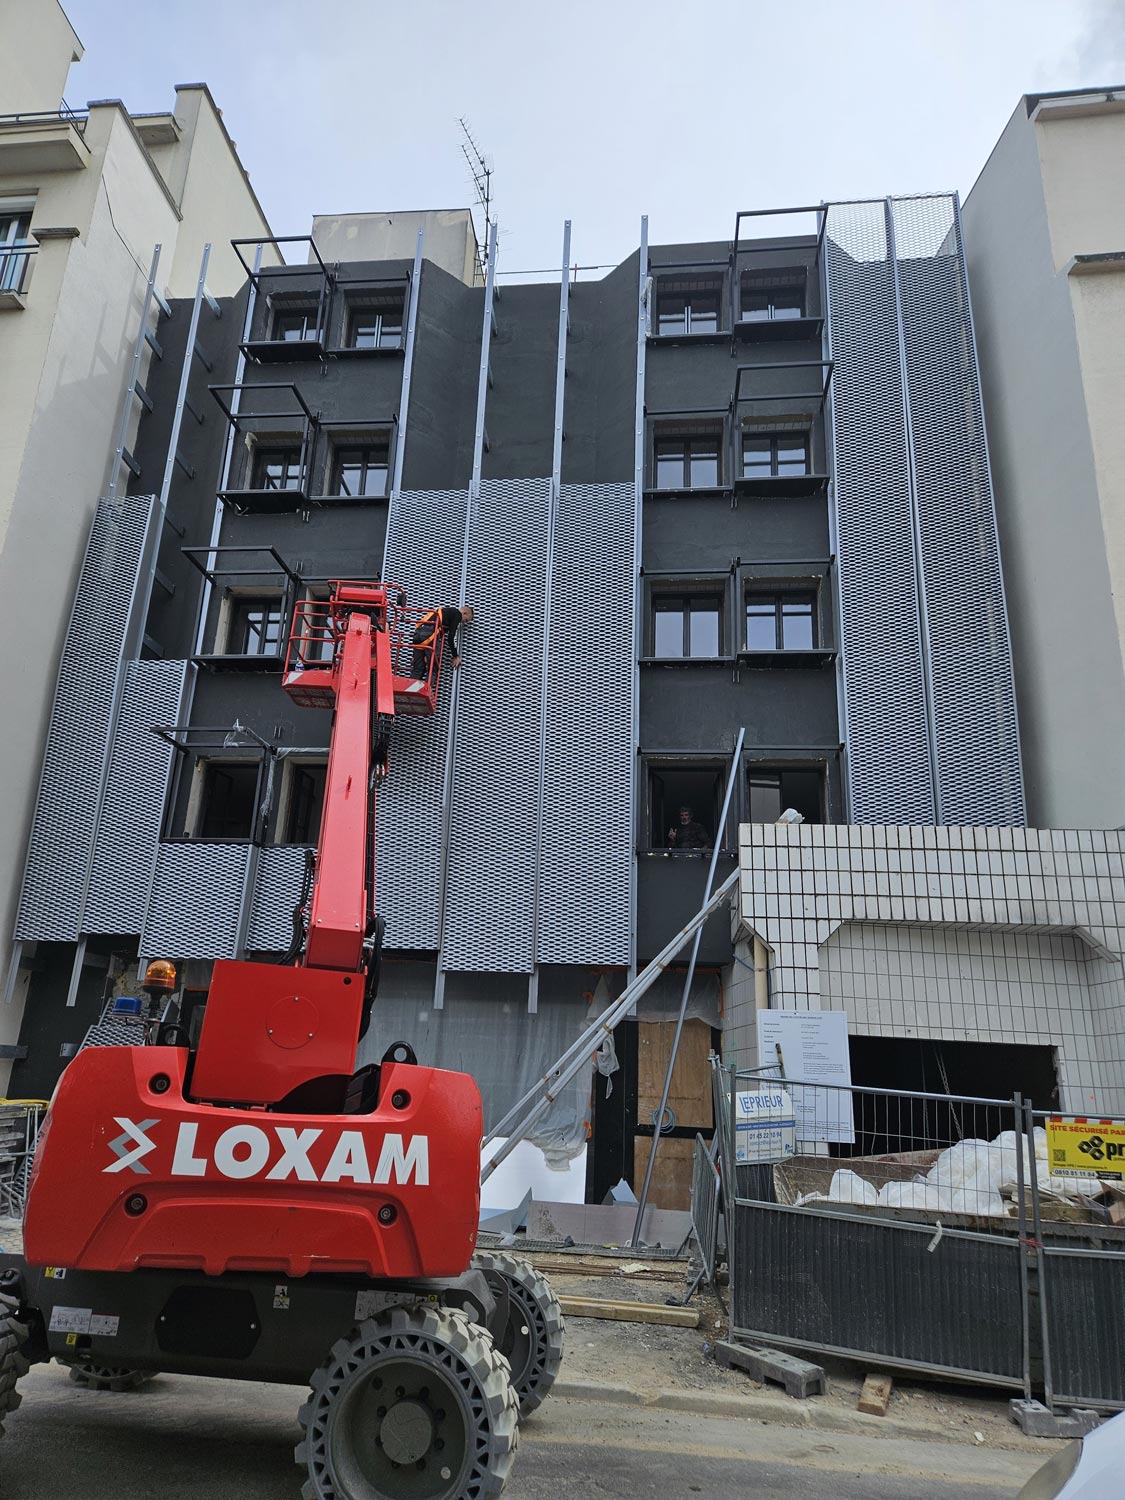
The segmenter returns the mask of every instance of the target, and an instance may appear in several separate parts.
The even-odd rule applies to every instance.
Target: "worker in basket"
[[[462,624],[470,624],[475,616],[471,606],[464,605],[460,607],[449,606],[431,609],[424,614],[415,629],[413,636],[413,651],[412,676],[416,679],[425,680],[430,676],[431,662],[435,649],[440,652],[443,641],[448,643],[452,667],[457,668],[461,662],[458,652],[458,631]]]

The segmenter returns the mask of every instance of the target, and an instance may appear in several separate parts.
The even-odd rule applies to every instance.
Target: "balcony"
[[[92,155],[83,138],[88,117],[69,111],[0,115],[0,174],[6,177],[33,176],[85,168]]]
[[[0,310],[22,309],[25,305],[25,295],[31,276],[33,258],[38,250],[38,245],[31,241],[19,240],[10,244],[0,244]]]

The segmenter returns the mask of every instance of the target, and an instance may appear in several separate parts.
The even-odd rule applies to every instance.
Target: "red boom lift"
[[[298,909],[294,947],[281,963],[216,960],[197,1047],[179,1023],[148,1019],[144,1045],[83,1048],[66,1068],[47,1115],[31,1172],[22,1257],[0,1256],[0,1420],[19,1403],[14,1383],[31,1362],[60,1359],[82,1383],[123,1388],[163,1371],[312,1385],[296,1459],[307,1467],[306,1500],[484,1500],[503,1491],[517,1441],[517,1416],[539,1406],[562,1359],[560,1306],[544,1280],[525,1263],[476,1250],[482,1103],[470,1076],[420,1066],[405,1042],[390,1046],[380,1064],[354,1068],[377,986],[381,929],[374,907],[374,788],[387,771],[388,729],[395,714],[433,714],[440,680],[441,636],[427,651],[424,677],[410,671],[417,612],[388,585],[339,582],[326,603],[303,605],[296,612],[282,685],[298,703],[334,708],[323,812],[310,896]],[[150,965],[150,1008],[175,980],[170,964]]]

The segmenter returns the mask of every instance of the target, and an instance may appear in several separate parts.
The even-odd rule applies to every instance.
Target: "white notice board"
[[[843,1011],[766,1009],[757,1012],[759,1063],[764,1068],[777,1066],[777,1046],[781,1048],[785,1080],[794,1101],[797,1141],[854,1142],[851,1084],[847,1013]],[[843,1086],[821,1089],[790,1085],[792,1080]]]

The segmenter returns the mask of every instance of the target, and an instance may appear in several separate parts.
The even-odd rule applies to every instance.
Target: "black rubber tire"
[[[3,1435],[5,1417],[20,1406],[22,1398],[16,1389],[17,1380],[30,1369],[29,1362],[20,1351],[28,1337],[29,1330],[18,1318],[19,1306],[14,1298],[0,1294],[0,1436]]]
[[[153,1378],[153,1373],[129,1368],[88,1363],[70,1365],[70,1380],[83,1388],[96,1391],[128,1392],[135,1391]]]
[[[509,1325],[497,1342],[512,1368],[512,1380],[519,1397],[521,1420],[537,1409],[549,1393],[559,1373],[563,1356],[564,1322],[560,1304],[546,1278],[527,1261],[501,1252],[479,1251],[473,1257],[472,1265],[490,1277],[501,1277],[507,1284],[510,1312]]]
[[[305,1500],[496,1500],[505,1489],[518,1441],[519,1404],[506,1362],[485,1330],[460,1313],[434,1305],[393,1308],[377,1319],[367,1320],[332,1346],[328,1359],[312,1376],[310,1397],[297,1414],[305,1435],[294,1456],[309,1474],[301,1490]],[[422,1411],[421,1424],[406,1433],[412,1442],[420,1429],[424,1435],[398,1465],[388,1455],[392,1435],[401,1443],[404,1432]],[[349,1425],[359,1422],[377,1428],[361,1454],[347,1436]],[[396,1379],[395,1398],[388,1407],[380,1406],[380,1368]],[[393,1412],[405,1420],[392,1429]],[[432,1482],[424,1475],[431,1464]]]

